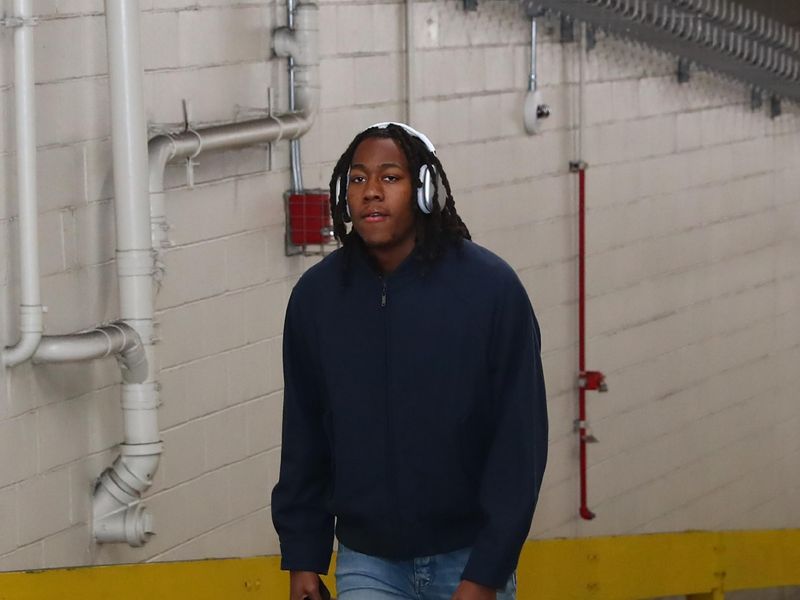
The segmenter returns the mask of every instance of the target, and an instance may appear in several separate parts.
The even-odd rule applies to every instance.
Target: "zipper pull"
[[[382,289],[381,302],[381,307],[385,307],[387,303],[387,288],[386,283],[387,282],[383,281]]]

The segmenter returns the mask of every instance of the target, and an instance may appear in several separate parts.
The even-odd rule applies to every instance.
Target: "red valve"
[[[586,390],[596,390],[600,392],[607,392],[608,388],[606,383],[604,374],[598,371],[586,371],[581,374],[579,378],[579,386]]]

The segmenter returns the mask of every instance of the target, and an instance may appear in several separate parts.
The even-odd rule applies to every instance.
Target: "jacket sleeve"
[[[541,348],[539,328],[524,287],[514,273],[496,309],[490,346],[490,362],[495,430],[490,444],[481,482],[479,499],[484,518],[484,523],[461,578],[497,589],[503,588],[516,567],[521,550],[529,532],[546,462],[548,443],[548,429],[545,387],[540,354]]]
[[[281,459],[279,480],[272,493],[272,519],[279,536],[282,557],[281,568],[285,570],[299,570],[327,573],[332,553],[334,517],[326,508],[326,495],[329,488],[331,473],[329,447],[323,425],[323,398],[318,366],[320,357],[316,354],[311,321],[301,308],[296,287],[289,301],[284,326],[283,348],[284,394]]]

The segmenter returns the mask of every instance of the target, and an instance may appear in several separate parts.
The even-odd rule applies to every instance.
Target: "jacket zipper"
[[[386,471],[388,490],[390,496],[391,510],[395,519],[400,515],[398,503],[398,496],[396,467],[394,457],[393,428],[391,413],[391,403],[389,391],[389,382],[391,365],[389,359],[389,350],[390,324],[388,316],[388,312],[384,312],[383,318],[384,324],[384,371],[385,375],[384,384],[385,436],[386,443],[385,450]],[[387,282],[382,275],[381,280],[382,287],[380,307],[385,309],[388,303]]]

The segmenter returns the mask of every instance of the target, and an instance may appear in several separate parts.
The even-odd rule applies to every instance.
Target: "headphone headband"
[[[412,136],[420,139],[431,153],[436,154],[436,150],[430,139],[426,135],[410,126],[400,122],[381,122],[375,124],[368,128],[369,129],[375,128],[386,129],[389,125],[393,125],[403,129]]]

